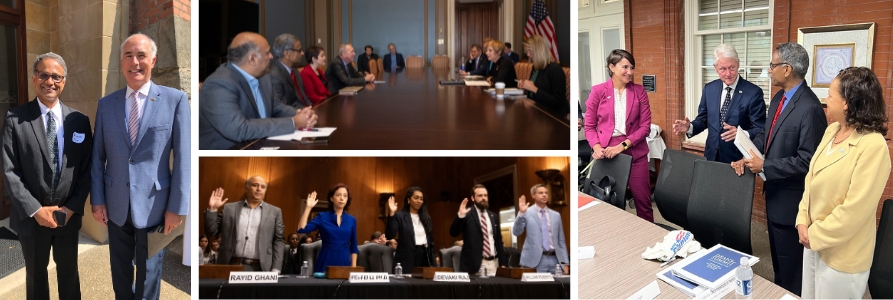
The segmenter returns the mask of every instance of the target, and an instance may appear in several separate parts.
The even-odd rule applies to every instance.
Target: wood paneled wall
[[[462,199],[470,196],[475,178],[514,164],[517,172],[516,198],[525,195],[530,199],[529,190],[532,185],[543,182],[533,172],[543,169],[559,169],[566,182],[563,187],[566,203],[570,203],[569,157],[524,157],[520,158],[480,157],[444,158],[414,157],[410,158],[392,157],[369,158],[365,157],[345,157],[339,158],[309,157],[200,157],[199,162],[199,211],[204,212],[212,190],[223,186],[228,203],[241,200],[244,192],[244,181],[248,176],[261,175],[269,182],[265,201],[282,209],[286,236],[297,229],[301,202],[309,192],[316,190],[322,200],[331,186],[340,182],[347,184],[350,188],[352,200],[348,213],[358,218],[357,239],[362,243],[375,231],[385,231],[385,222],[379,218],[378,193],[395,193],[402,210],[402,199],[407,188],[418,185],[423,189],[434,227],[435,245],[438,249],[451,246],[457,238],[449,237],[449,227],[455,217]],[[561,215],[568,248],[570,244],[570,206],[553,206]],[[200,216],[199,229],[204,234],[204,218]],[[491,208],[494,212],[498,212],[497,208]],[[522,236],[519,245],[524,241]]]
[[[470,49],[473,44],[480,44],[484,38],[490,38],[497,39],[499,36],[499,7],[497,2],[490,2],[488,3],[456,3],[456,10],[455,14],[456,20],[456,35],[455,52],[459,58],[457,60],[464,56],[467,60],[470,56]],[[482,48],[482,55],[485,54]]]

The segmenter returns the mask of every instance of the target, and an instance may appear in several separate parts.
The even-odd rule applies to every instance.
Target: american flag
[[[546,10],[545,3],[541,0],[536,0],[533,5],[532,9],[525,28],[524,37],[526,39],[534,35],[539,35],[545,38],[551,45],[550,47],[552,56],[555,61],[559,61],[554,26]]]

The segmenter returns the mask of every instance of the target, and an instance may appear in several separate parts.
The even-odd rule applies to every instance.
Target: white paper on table
[[[592,246],[585,246],[583,247],[578,247],[578,260],[586,259],[590,259],[594,257],[595,253],[594,247]]]
[[[745,133],[746,131],[739,126],[737,130],[736,136],[734,142],[735,145],[745,158],[753,158],[750,152],[752,150],[760,159],[764,159],[763,154],[755,146],[752,142],[747,134]],[[766,179],[765,174],[761,173],[757,174],[765,181]]]
[[[643,300],[651,300],[660,294],[660,290],[656,280],[650,283],[646,286],[628,298],[626,299]]]
[[[779,299],[784,300],[795,300],[798,299],[793,296],[789,294],[786,294]]]
[[[482,80],[476,81],[478,80],[466,80],[465,82],[466,86],[485,86],[489,87],[491,85],[486,81]]]
[[[381,80],[377,80],[372,82],[375,84],[383,84],[387,82],[382,80]]]
[[[318,131],[308,131],[296,130],[294,133],[277,136],[268,137],[269,140],[280,140],[284,141],[295,140],[300,140],[306,137],[326,137],[331,135],[336,129],[335,127],[321,127],[317,128],[314,128]]]

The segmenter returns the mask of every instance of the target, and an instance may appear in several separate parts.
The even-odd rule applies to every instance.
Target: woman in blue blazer
[[[394,267],[399,262],[404,271],[411,271],[413,267],[426,267],[434,265],[433,247],[432,220],[428,213],[423,194],[419,187],[411,187],[407,191],[404,201],[403,209],[397,213],[397,205],[393,196],[388,200],[389,214],[387,221],[386,236],[391,238],[399,236],[394,262]]]
[[[318,202],[315,191],[308,195],[306,207],[299,223],[298,233],[308,233],[318,229],[322,240],[322,247],[314,264],[314,272],[325,272],[326,266],[356,266],[358,250],[356,235],[356,218],[346,213],[351,201],[348,188],[345,184],[339,183],[332,187],[328,192],[329,210],[318,214],[311,222],[307,222],[310,212]]]

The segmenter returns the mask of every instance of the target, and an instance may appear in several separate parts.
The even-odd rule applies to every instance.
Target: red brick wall
[[[191,20],[191,0],[133,0],[131,6],[131,13],[130,28],[131,32],[138,32],[143,28],[165,18],[175,15],[187,20]]]

